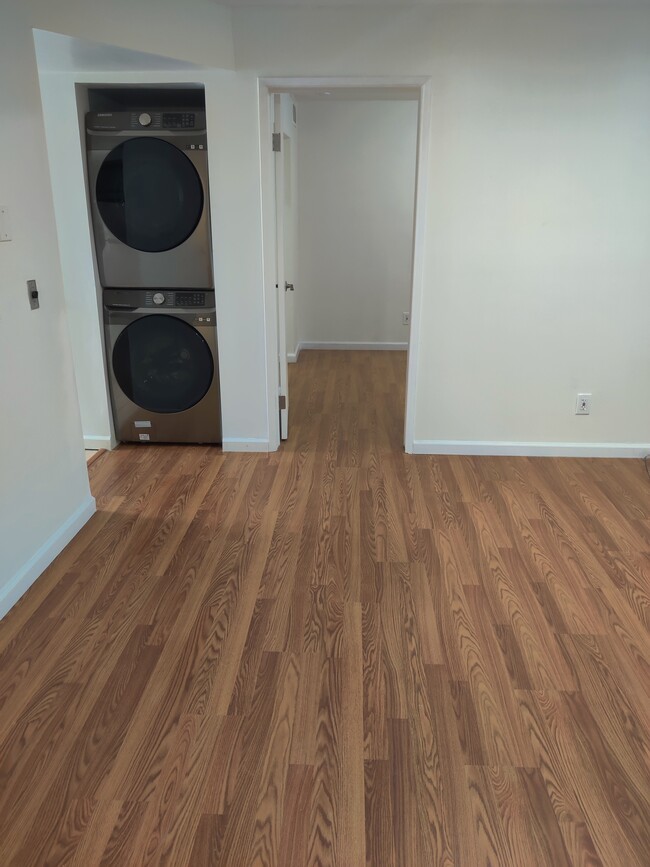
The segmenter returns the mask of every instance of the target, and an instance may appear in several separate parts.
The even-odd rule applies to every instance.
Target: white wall
[[[431,76],[431,148],[423,298],[415,425],[416,448],[425,450],[554,451],[554,444],[584,444],[584,453],[606,453],[606,444],[620,445],[619,453],[642,454],[650,440],[650,402],[643,384],[650,368],[650,291],[650,112],[643,109],[650,103],[650,6],[542,4],[462,4],[426,9],[392,10],[233,10],[236,64],[273,76],[422,75]],[[592,415],[574,416],[575,394],[593,392]]]
[[[79,106],[75,98],[74,77],[51,73],[39,75],[49,162],[64,288],[64,292],[85,448],[111,448],[114,444],[110,414],[108,384],[105,372],[101,296],[91,245],[90,217],[84,184],[85,170],[82,133],[87,106],[87,88],[80,88]]]
[[[297,103],[301,137],[298,164],[298,241],[300,253],[299,312],[297,327],[299,343],[366,343],[407,345],[409,328],[402,323],[403,312],[410,310],[418,105],[416,101],[391,100],[299,99]]]
[[[16,4],[11,14],[3,12],[0,30],[0,202],[10,210],[13,240],[0,244],[0,406],[3,412],[0,427],[0,617],[7,610],[71,536],[94,511],[85,464],[58,254],[34,51],[27,8]],[[40,293],[40,309],[32,313],[27,300],[26,279],[36,278]]]
[[[13,2],[11,11],[3,12],[3,26],[9,31],[27,26],[70,36],[82,41],[71,42],[67,49],[57,53],[57,60],[66,59],[71,69],[123,68],[128,52],[124,52],[118,65],[114,64],[115,52],[110,48],[106,53],[101,67],[97,66],[97,46],[86,44],[91,41],[108,46],[156,54],[166,59],[176,58],[196,66],[234,68],[234,54],[230,9],[209,0],[192,0],[191,9],[175,0],[115,0],[105,3],[82,0],[21,0],[20,4]],[[134,56],[132,69],[139,69],[139,62]],[[22,14],[18,17],[13,8],[20,5]]]

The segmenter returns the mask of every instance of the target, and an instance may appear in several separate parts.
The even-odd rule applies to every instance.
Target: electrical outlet
[[[405,325],[409,325],[410,323],[410,312],[403,312],[402,317],[402,324]]]
[[[575,415],[589,415],[591,410],[592,393],[578,393],[576,400]]]

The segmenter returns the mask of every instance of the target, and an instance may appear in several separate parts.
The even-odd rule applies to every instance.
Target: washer
[[[204,111],[158,111],[92,112],[85,115],[89,189],[96,254],[101,285],[106,288],[213,288],[210,235],[207,148]]]
[[[214,291],[180,290],[104,290],[104,321],[109,380],[116,436],[120,441],[137,442],[221,443],[221,421]]]

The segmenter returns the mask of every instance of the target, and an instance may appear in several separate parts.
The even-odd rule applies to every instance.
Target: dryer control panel
[[[86,127],[88,131],[155,131],[168,130],[189,132],[204,131],[206,127],[204,111],[194,110],[162,110],[144,108],[139,110],[125,111],[89,112],[86,116]]]
[[[164,129],[173,129],[186,128],[193,129],[196,125],[196,116],[194,112],[166,112],[162,114],[162,124]]]
[[[181,307],[202,307],[206,306],[206,293],[201,291],[195,291],[191,292],[175,292],[175,305]]]
[[[174,292],[167,290],[154,290],[150,291],[145,291],[145,297],[144,306],[147,307],[174,306]]]
[[[159,307],[163,306],[168,307],[184,308],[193,307],[206,307],[206,293],[201,291],[150,290],[145,293],[145,307]]]

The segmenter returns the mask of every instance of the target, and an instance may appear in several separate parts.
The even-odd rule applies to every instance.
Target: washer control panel
[[[200,311],[203,317],[204,311],[214,315],[215,299],[213,290],[177,289],[169,289],[153,288],[148,290],[132,289],[104,289],[104,306],[111,310],[135,310],[139,308],[149,308],[179,312],[190,309],[192,313]],[[210,319],[203,319],[199,321],[214,321]]]

